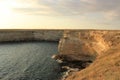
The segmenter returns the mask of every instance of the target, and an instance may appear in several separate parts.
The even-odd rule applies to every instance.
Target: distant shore
[[[26,29],[23,30],[19,29],[21,30],[9,29],[5,29],[3,30],[4,29],[0,30],[0,42],[5,42],[20,41],[60,41],[58,40],[62,37],[63,31],[61,30],[24,30]]]

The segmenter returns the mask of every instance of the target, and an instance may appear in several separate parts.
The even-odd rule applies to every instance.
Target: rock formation
[[[120,45],[119,47],[111,48],[111,49],[107,51],[103,54],[102,55],[97,57],[97,58],[90,66],[85,69],[82,70],[75,73],[70,74],[65,80],[120,80]]]
[[[112,47],[116,46],[120,44],[119,40],[120,38],[120,31],[98,31],[92,30],[94,31],[88,30],[83,30],[79,31],[65,31],[64,34],[63,38],[60,40],[59,49],[59,53],[63,55],[71,54],[67,56],[72,56],[73,54],[74,58],[89,60],[94,60],[96,57],[96,56],[101,54],[105,52]],[[89,59],[87,58],[85,57],[89,57],[90,58]],[[79,57],[77,56],[81,57],[82,58],[77,58]],[[76,55],[77,57],[75,57]],[[88,56],[92,56],[90,57]]]
[[[68,30],[66,31],[65,31],[63,36],[60,41],[59,46],[59,55],[56,56],[56,58],[61,60],[66,63],[69,67],[71,67],[75,68],[76,66],[80,66],[80,67],[76,67],[81,69],[83,68],[84,68],[86,69],[84,69],[77,72],[72,73],[65,79],[68,80],[120,80],[120,63],[119,65],[120,59],[120,39],[120,31],[108,30],[75,30]],[[93,62],[90,66],[88,65],[92,62]]]

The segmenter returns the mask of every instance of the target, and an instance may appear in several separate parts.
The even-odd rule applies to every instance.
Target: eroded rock
[[[114,47],[109,50],[104,53],[106,54],[103,54],[97,57],[97,58],[90,66],[85,69],[72,74],[68,76],[65,80],[120,80],[120,64],[119,66],[120,62],[120,46],[115,48]]]
[[[76,60],[81,61],[79,60],[84,61],[94,61],[97,56],[102,54],[108,50],[112,47],[116,46],[120,44],[119,40],[120,38],[120,31],[103,31],[97,30],[99,31],[95,30],[83,30],[79,31],[65,31],[63,37],[60,41],[59,45],[59,49],[58,47],[60,55],[66,57],[66,59],[70,61],[70,60],[72,61]]]
[[[76,30],[78,31],[71,30],[67,30],[69,31],[65,31],[63,36],[61,40],[60,39],[59,48],[59,55],[56,55],[55,59],[57,60],[57,59],[62,61],[62,65],[65,66],[67,66],[71,68],[85,69],[83,70],[68,74],[69,75],[65,78],[63,79],[68,80],[118,80],[120,79],[119,70],[120,58],[118,58],[120,55],[120,31],[110,30],[109,31],[105,30]],[[92,65],[89,64],[93,63],[92,64]],[[87,68],[84,67],[89,67]]]

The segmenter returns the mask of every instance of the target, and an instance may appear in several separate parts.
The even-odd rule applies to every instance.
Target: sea
[[[0,43],[0,80],[59,80],[61,76],[60,67],[58,63],[50,57],[53,56],[51,55],[58,54],[58,48],[57,50],[58,43],[56,42],[38,42],[35,41],[31,42],[14,42]]]

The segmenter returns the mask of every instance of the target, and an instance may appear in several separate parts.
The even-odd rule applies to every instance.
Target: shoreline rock
[[[76,68],[82,67],[81,66],[81,65],[85,65],[85,67],[81,70],[73,73],[71,72],[70,75],[68,73],[70,72],[69,70],[67,71],[69,72],[65,73],[69,75],[63,80],[90,80],[88,79],[97,80],[103,80],[101,79],[108,80],[115,80],[119,78],[120,80],[120,77],[117,76],[115,75],[116,73],[113,74],[114,76],[108,76],[112,78],[110,78],[106,79],[106,76],[102,75],[103,73],[101,75],[100,75],[96,74],[96,71],[104,71],[104,67],[111,65],[113,65],[114,66],[113,69],[114,69],[116,68],[114,67],[116,66],[111,63],[107,64],[109,61],[105,61],[108,60],[110,58],[114,62],[116,62],[114,58],[111,57],[113,56],[114,56],[120,61],[117,56],[120,56],[119,54],[120,52],[118,46],[119,48],[120,46],[120,31],[118,30],[113,30],[109,31],[105,30],[81,30],[77,31],[73,30],[66,30],[68,31],[64,31],[64,35],[63,36],[60,40],[58,50],[59,50],[59,54],[56,57],[56,59],[63,61],[63,66],[66,66],[71,68],[75,68],[77,67],[75,66],[80,66]],[[99,57],[103,56],[104,56],[103,60],[99,60]],[[111,71],[109,74],[112,74],[112,68],[113,67],[110,67],[110,71]],[[111,49],[113,53],[116,53],[111,56],[111,54]],[[117,73],[119,73],[119,74],[116,75],[119,75],[120,70],[118,69]],[[97,79],[99,78],[97,78],[99,76],[104,78]],[[96,78],[92,77],[92,76],[97,76]],[[98,64],[98,66],[97,67],[93,67],[96,66],[96,65]],[[108,66],[107,69],[108,70],[109,70]],[[98,69],[101,68],[101,70]],[[116,48],[117,45],[117,50]],[[100,67],[103,66],[102,68]],[[84,78],[83,76],[84,73]],[[117,52],[118,50],[119,52]],[[91,76],[89,76],[90,74]],[[101,62],[102,61],[104,62]],[[105,65],[102,65],[103,64]],[[114,71],[116,70],[113,70]]]
[[[63,55],[60,55],[58,54],[58,55],[54,55],[51,58],[57,61],[61,67],[61,71],[63,73],[63,75],[62,77],[61,80],[65,80],[70,74],[72,74],[73,72],[77,72],[87,67],[92,63],[91,61],[85,61],[84,62],[80,60],[80,61],[72,61],[68,59],[69,57],[66,58],[66,56]],[[68,59],[68,60],[67,60]]]

